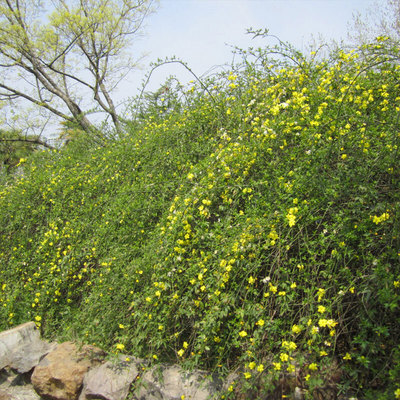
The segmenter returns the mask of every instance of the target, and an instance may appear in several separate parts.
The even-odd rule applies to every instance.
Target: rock
[[[22,346],[32,344],[30,343],[40,341],[40,334],[36,327],[35,322],[29,322],[18,326],[14,328],[0,333],[0,370],[4,368],[8,365],[9,361],[10,354],[14,352],[18,348]]]
[[[33,385],[24,385],[26,386],[11,387],[6,390],[7,391],[1,392],[0,393],[0,400],[41,400],[40,396],[36,393],[32,386]],[[3,395],[5,397],[2,397],[2,393]]]
[[[105,400],[124,400],[128,395],[131,384],[139,374],[140,364],[141,360],[130,357],[132,361],[126,362],[122,356],[117,362],[107,362],[90,370],[84,377],[82,392],[78,400],[85,400],[97,398]]]
[[[169,366],[161,365],[153,368],[145,373],[142,378],[141,383],[135,394],[139,400],[179,400],[184,395],[186,400],[208,400],[214,397],[221,387],[222,383],[216,379],[207,380],[205,373],[199,372],[185,373],[180,367],[175,365]]]
[[[40,400],[39,395],[34,391],[33,387],[30,383],[30,374],[19,374],[13,370],[6,368],[1,371],[0,378],[0,400]]]
[[[302,400],[304,399],[304,395],[302,389],[299,387],[295,387],[295,389],[293,395],[293,399],[296,400]]]
[[[84,376],[89,369],[99,364],[105,353],[93,346],[84,346],[79,350],[76,345],[70,342],[66,342],[59,345],[51,352],[40,361],[39,365],[35,368],[31,378],[31,381],[37,393],[45,399],[58,400],[77,400],[82,387]]]
[[[31,370],[39,364],[40,360],[57,346],[55,343],[49,343],[45,341],[39,340],[28,344],[18,347],[15,351],[10,354],[8,366],[13,369],[20,373],[25,373]]]
[[[34,322],[30,322],[18,326],[12,329],[0,333],[0,370],[8,366],[22,374],[28,372],[36,366],[45,355],[55,347],[55,344],[51,344],[40,339],[40,334]]]
[[[1,391],[0,392],[0,400],[12,400],[11,396],[5,392]]]

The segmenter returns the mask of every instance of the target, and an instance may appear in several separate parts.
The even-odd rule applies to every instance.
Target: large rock
[[[39,395],[34,391],[33,387],[30,383],[29,373],[23,374],[19,374],[15,371],[8,368],[4,368],[0,373],[0,400],[40,400]]]
[[[0,392],[0,400],[42,400],[39,396],[34,390],[32,386],[28,384],[24,386],[11,387],[3,391],[2,389]]]
[[[9,358],[8,367],[13,369],[22,374],[28,372],[38,365],[41,359],[51,351],[55,349],[57,343],[50,343],[41,340],[37,340],[30,343],[25,344],[16,348],[13,352],[10,353]]]
[[[167,366],[163,365],[155,367],[144,373],[139,387],[135,393],[136,397],[140,400],[179,400],[184,396],[185,400],[209,400],[215,397],[222,386],[222,382],[217,379],[207,379],[204,373],[198,372],[186,373],[178,365]]]
[[[10,366],[22,373],[28,371],[38,364],[40,358],[50,350],[50,345],[46,342],[41,341],[39,331],[38,331],[34,322],[29,322],[0,333],[0,370],[8,366]],[[24,360],[22,356],[26,357]]]
[[[84,377],[83,388],[79,400],[97,399],[97,398],[105,400],[125,400],[128,395],[131,384],[139,374],[141,360],[130,357],[132,361],[127,362],[123,359],[126,357],[121,357],[117,362],[107,362],[90,370]]]
[[[79,350],[74,343],[66,342],[57,346],[56,349],[43,358],[32,374],[31,381],[38,394],[45,399],[56,400],[77,400],[79,396],[82,386],[84,377],[89,369],[99,364],[103,359],[105,355],[103,351],[92,346],[84,346]]]

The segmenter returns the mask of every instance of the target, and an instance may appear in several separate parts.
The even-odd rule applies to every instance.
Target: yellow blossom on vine
[[[314,371],[318,369],[317,365],[316,363],[312,363],[307,367],[311,370]]]
[[[281,364],[276,362],[271,363],[274,365],[274,369],[278,371],[281,370]]]
[[[180,349],[177,353],[180,357],[182,357],[185,351],[184,349]]]
[[[281,355],[280,353],[280,358],[282,362],[285,362],[289,360],[289,358],[288,354],[284,353],[282,353]]]
[[[327,308],[321,305],[319,306],[318,307],[318,312],[322,314],[325,313],[326,309]]]
[[[301,326],[295,324],[295,325],[292,326],[292,332],[296,334],[301,332],[302,329]]]
[[[252,370],[256,367],[256,363],[254,362],[250,362],[248,366],[250,370],[251,369]]]
[[[342,358],[345,360],[351,360],[352,357],[351,356],[349,353],[345,353],[347,354]]]

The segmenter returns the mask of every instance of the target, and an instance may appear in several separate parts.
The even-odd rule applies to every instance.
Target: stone
[[[39,395],[34,391],[33,387],[30,383],[30,373],[20,374],[19,375],[16,371],[6,368],[1,371],[0,376],[0,400],[40,400]]]
[[[0,400],[41,400],[40,396],[36,393],[32,386],[33,385],[24,385],[26,386],[11,387],[4,391],[0,392]],[[5,397],[2,397],[2,393],[3,395]]]
[[[4,368],[8,365],[10,355],[19,347],[30,344],[34,342],[40,341],[40,334],[34,322],[29,322],[11,329],[4,331],[0,333],[0,370]]]
[[[295,387],[295,389],[293,395],[293,399],[296,400],[304,400],[304,395],[302,389],[299,387]]]
[[[12,400],[11,395],[7,394],[6,392],[0,391],[0,400]]]
[[[139,387],[135,393],[136,397],[140,400],[179,400],[183,395],[186,400],[208,400],[214,397],[218,392],[222,386],[222,382],[217,379],[206,379],[205,373],[199,372],[185,372],[177,365],[168,366],[164,365],[160,365],[155,367],[144,373]]]
[[[22,346],[17,347],[9,356],[9,361],[8,366],[13,369],[22,374],[28,372],[38,365],[41,359],[51,351],[54,350],[57,345],[54,343],[49,343],[45,341],[39,340],[33,342],[30,344],[26,344]]]
[[[84,377],[88,370],[100,363],[105,354],[102,350],[98,349],[93,346],[84,346],[80,350],[73,342],[66,342],[59,345],[42,359],[39,364],[34,370],[31,379],[34,388],[39,395],[45,399],[58,400],[77,400],[79,396],[82,386]]]
[[[6,367],[9,367],[22,374],[28,372],[33,369],[48,352],[54,349],[55,345],[47,342],[40,339],[40,334],[34,322],[30,322],[18,326],[12,329],[0,333],[0,370]]]
[[[84,376],[83,387],[79,400],[85,400],[97,398],[105,400],[125,400],[128,395],[132,383],[139,374],[141,360],[130,356],[131,361],[125,361],[125,357],[120,357],[120,359],[115,362],[108,361],[92,369]]]

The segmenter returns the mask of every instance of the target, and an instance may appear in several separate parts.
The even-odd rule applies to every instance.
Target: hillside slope
[[[47,337],[77,338],[97,345],[162,361],[177,361],[189,368],[198,367],[225,372],[238,368],[243,379],[231,386],[227,398],[250,389],[262,397],[280,377],[297,376],[299,384],[310,394],[330,382],[345,391],[372,398],[393,398],[400,390],[400,234],[400,166],[399,159],[400,71],[396,47],[383,37],[377,42],[349,54],[339,52],[327,60],[306,60],[296,52],[273,63],[266,49],[259,49],[257,61],[209,80],[207,92],[196,85],[185,93],[185,103],[174,107],[165,99],[161,99],[131,127],[125,138],[99,148],[82,139],[71,143],[60,151],[39,153],[24,163],[23,174],[0,187],[0,329],[34,319]],[[280,389],[290,394],[290,385]]]

